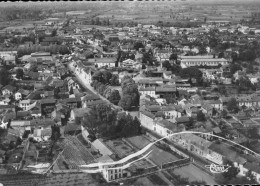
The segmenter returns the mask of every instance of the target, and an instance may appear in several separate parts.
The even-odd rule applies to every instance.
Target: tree
[[[112,110],[110,106],[109,105],[105,105],[101,104],[100,105],[96,105],[94,106],[84,115],[82,123],[85,128],[91,133],[89,134],[95,135],[100,134],[104,136],[109,135],[109,132],[108,132],[115,123],[117,114],[116,111]]]
[[[175,97],[174,97],[170,94],[166,94],[165,96],[166,102],[167,104],[176,103],[176,101]]]
[[[174,53],[172,53],[169,59],[170,60],[174,60],[176,62],[178,58],[178,55]]]
[[[119,79],[118,75],[114,74],[112,74],[112,76],[110,80],[109,81],[111,86],[119,86],[120,85],[119,80]]]
[[[8,72],[6,68],[1,68],[0,71],[0,84],[4,86],[8,84],[9,84],[10,80],[9,72]]]
[[[206,47],[204,45],[200,45],[202,46],[199,46],[199,54],[206,54],[207,52]]]
[[[224,109],[221,113],[221,114],[223,118],[227,118],[228,112]]]
[[[129,114],[122,116],[118,121],[117,127],[116,129],[117,133],[120,133],[120,136],[123,137],[128,137],[135,136],[139,134],[140,134],[141,129],[141,125],[139,121],[135,116],[134,120],[133,117],[130,115]]]
[[[165,60],[167,61],[165,61],[162,63],[162,67],[166,68],[167,70],[171,70],[171,66],[172,67],[169,61]]]
[[[223,58],[224,56],[224,52],[220,52],[218,56],[218,58]]]
[[[227,105],[227,109],[230,111],[238,111],[239,110],[238,105],[238,103],[236,99],[235,98],[232,98],[228,101]]]
[[[118,105],[121,107],[125,110],[130,110],[132,105],[133,99],[132,101],[132,96],[127,94],[125,95],[123,95],[123,96],[120,100]]]
[[[53,37],[57,35],[57,30],[55,28],[53,31],[52,29],[52,32],[51,36]]]
[[[230,72],[232,75],[236,73],[237,71],[242,70],[242,67],[238,64],[231,64],[230,67]]]
[[[182,78],[190,78],[188,79],[194,78],[198,81],[196,82],[200,82],[202,77],[202,72],[196,67],[187,67],[189,68],[185,68],[181,70],[180,75]]]
[[[137,52],[139,49],[140,48],[144,48],[144,47],[143,43],[139,42],[137,42],[134,44],[134,48]]]
[[[173,74],[179,74],[181,72],[182,68],[181,66],[177,64],[173,64],[171,70]]]
[[[112,103],[116,105],[118,104],[121,98],[120,94],[118,90],[114,90],[110,93],[112,94],[110,95],[108,100]]]
[[[24,75],[23,69],[19,68],[16,70],[16,78],[18,79],[22,79]]]
[[[206,120],[205,115],[202,111],[203,110],[199,110],[197,113],[197,121],[205,121]]]

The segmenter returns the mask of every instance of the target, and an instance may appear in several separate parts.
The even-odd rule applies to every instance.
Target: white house
[[[19,107],[26,111],[27,110],[28,110],[33,103],[34,103],[36,102],[29,99],[27,100],[21,100],[19,103]]]
[[[141,95],[148,95],[154,98],[157,98],[158,97],[155,93],[156,88],[154,87],[145,87],[147,88],[143,87],[140,87],[139,92]]]

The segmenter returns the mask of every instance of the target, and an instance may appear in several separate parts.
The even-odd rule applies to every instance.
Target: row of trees
[[[82,125],[91,133],[89,134],[96,135],[94,136],[100,135],[103,137],[128,137],[140,134],[141,130],[139,121],[136,117],[134,118],[131,116],[126,114],[119,118],[120,119],[117,118],[118,112],[114,110],[112,110],[110,106],[106,105],[97,105],[90,109],[90,110],[83,118]]]

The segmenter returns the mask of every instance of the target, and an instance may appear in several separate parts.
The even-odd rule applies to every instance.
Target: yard
[[[114,152],[120,157],[118,158],[123,158],[135,152],[134,151],[129,145],[128,145],[120,139],[114,139],[116,140],[112,140],[104,141],[107,146]]]
[[[149,157],[149,159],[153,162],[158,166],[161,166],[162,163],[166,163],[179,160],[179,158],[178,158],[172,154],[159,148],[156,146],[152,146],[151,148],[152,152]],[[143,136],[136,136],[134,137],[128,138],[127,140],[132,144],[138,148],[141,149],[151,142]]]

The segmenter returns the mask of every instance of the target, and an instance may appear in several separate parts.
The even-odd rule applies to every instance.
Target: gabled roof
[[[12,92],[17,88],[11,85],[6,85],[6,86],[2,88],[2,90],[6,90],[6,89]]]

